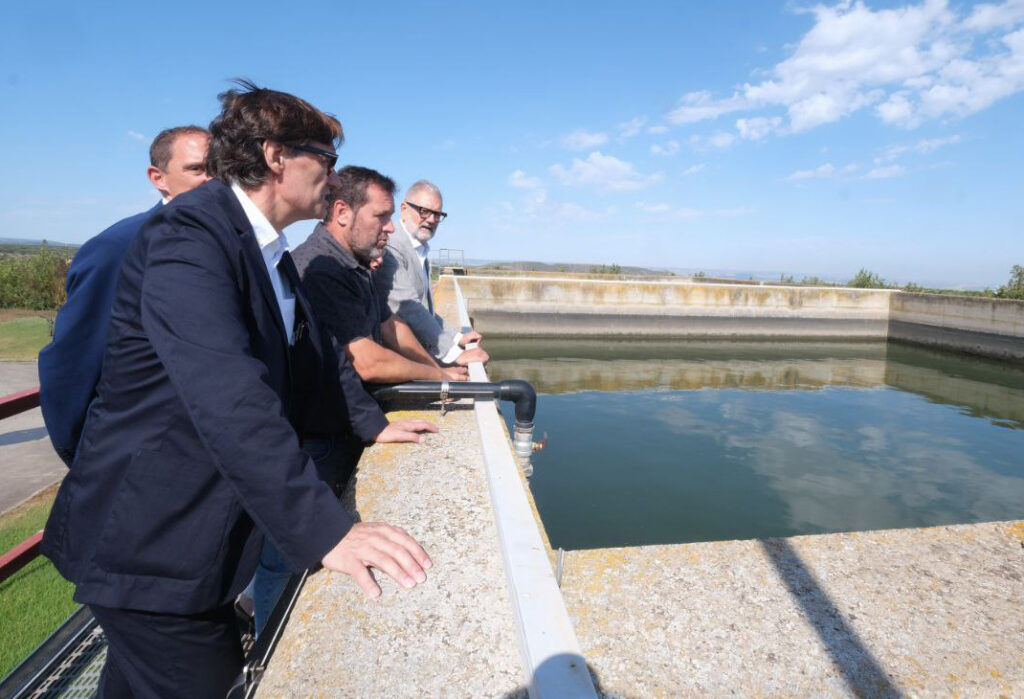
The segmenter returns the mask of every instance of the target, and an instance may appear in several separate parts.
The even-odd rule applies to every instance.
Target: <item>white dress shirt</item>
[[[239,201],[253,229],[256,240],[264,260],[284,324],[289,346],[293,341],[295,314],[295,296],[290,284],[277,267],[283,255],[288,249],[287,239],[283,233],[275,229],[263,213],[252,201],[237,183],[232,183],[231,189]]]
[[[424,278],[425,287],[428,295],[430,295],[431,281],[426,265],[429,255],[429,244],[419,240],[408,231],[404,225],[404,221],[399,217],[399,226],[404,234],[407,236],[420,262],[420,268]],[[451,348],[441,361],[448,364],[453,363],[455,360],[463,351],[459,344],[463,338],[463,333],[457,332],[454,338],[453,344]],[[432,303],[427,306],[432,309]]]

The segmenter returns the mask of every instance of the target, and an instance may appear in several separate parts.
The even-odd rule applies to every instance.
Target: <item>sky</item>
[[[1024,0],[814,3],[724,0],[716,2],[417,2],[77,3],[37,0],[0,6],[0,223],[0,236],[81,243],[115,221],[150,207],[157,197],[145,177],[150,140],[165,126],[209,122],[219,110],[218,96],[235,76],[299,95],[341,119],[346,135],[339,163],[372,166],[406,186],[423,177],[440,185],[448,215],[433,246],[459,248],[471,259],[573,262],[848,279],[864,267],[894,282],[967,287],[997,286],[1008,281],[1011,265],[1024,263]],[[285,231],[293,247],[308,236],[312,223],[302,222]]]

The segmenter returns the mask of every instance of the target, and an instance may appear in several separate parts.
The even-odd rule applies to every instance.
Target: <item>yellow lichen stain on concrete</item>
[[[1024,521],[1016,521],[1005,527],[1004,531],[1010,536],[1024,543]]]

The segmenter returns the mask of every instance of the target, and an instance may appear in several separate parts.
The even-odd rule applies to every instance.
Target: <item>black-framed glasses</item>
[[[325,165],[329,173],[333,169],[339,157],[337,153],[306,144],[284,144],[290,149],[308,153],[319,156]]]
[[[419,216],[424,219],[431,215],[437,218],[439,223],[445,219],[448,215],[446,212],[434,210],[429,208],[420,206],[407,201],[405,203],[418,213]]]

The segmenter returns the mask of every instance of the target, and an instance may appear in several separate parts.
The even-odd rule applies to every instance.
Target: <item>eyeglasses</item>
[[[317,147],[305,144],[300,144],[296,145],[290,144],[284,144],[289,148],[293,150],[309,153],[317,156],[322,159],[328,172],[332,171],[338,159],[338,154],[334,152],[325,150]]]
[[[442,211],[438,211],[425,207],[420,206],[407,201],[403,202],[411,207],[415,211],[418,213],[421,218],[425,219],[429,216],[432,215],[437,218],[439,223],[445,219],[448,214]]]

